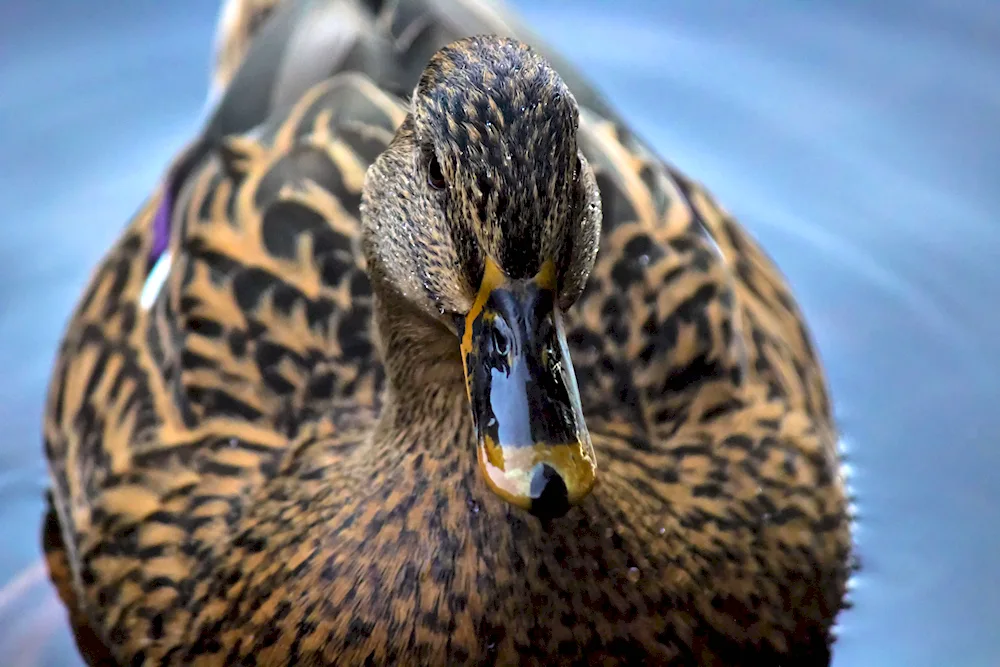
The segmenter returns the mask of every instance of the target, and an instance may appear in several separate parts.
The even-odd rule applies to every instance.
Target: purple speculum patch
[[[168,246],[170,234],[170,224],[172,208],[172,198],[170,186],[164,188],[164,193],[154,219],[153,224],[153,236],[150,254],[150,261],[154,262],[161,256]]]

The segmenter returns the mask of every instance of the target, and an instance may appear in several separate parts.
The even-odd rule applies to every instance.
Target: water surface
[[[835,654],[836,666],[986,667],[997,664],[1000,573],[998,454],[1000,379],[1000,311],[987,293],[1000,284],[1000,125],[1000,4],[990,0],[882,0],[877,3],[777,0],[766,3],[641,0],[521,0],[515,3],[533,27],[581,68],[660,154],[709,186],[763,243],[791,280],[811,323],[830,377],[860,506],[859,544],[863,565]],[[99,4],[52,0],[0,10],[0,357],[0,528],[0,652],[6,664],[80,665],[59,604],[37,560],[45,478],[39,424],[50,364],[66,319],[92,268],[201,119],[216,6],[199,0],[153,3],[107,0]]]

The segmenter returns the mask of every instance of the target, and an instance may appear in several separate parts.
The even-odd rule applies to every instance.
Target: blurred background
[[[1000,2],[989,0],[768,1],[518,0],[511,3],[537,32],[577,65],[662,156],[708,186],[763,244],[787,275],[807,314],[829,374],[859,506],[858,536],[862,566],[852,595],[855,607],[842,616],[834,662],[836,666],[988,667],[1000,664],[1000,521],[999,448],[1000,300],[988,295],[1000,285]],[[80,665],[62,609],[41,566],[39,531],[46,475],[41,452],[40,419],[49,371],[62,328],[93,267],[203,118],[217,3],[202,0],[0,2],[0,627],[0,663]]]

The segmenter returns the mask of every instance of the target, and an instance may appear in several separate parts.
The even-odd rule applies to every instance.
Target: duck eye
[[[436,156],[432,155],[429,160],[428,165],[428,182],[431,187],[436,190],[441,190],[445,188],[446,182],[439,162]]]

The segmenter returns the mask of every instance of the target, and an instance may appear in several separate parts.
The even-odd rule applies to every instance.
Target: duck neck
[[[376,429],[377,442],[397,442],[403,449],[424,451],[455,446],[455,440],[471,440],[473,432],[458,342],[453,334],[436,321],[419,311],[392,290],[377,290],[374,305],[376,338],[386,373],[386,384],[383,406]]]

